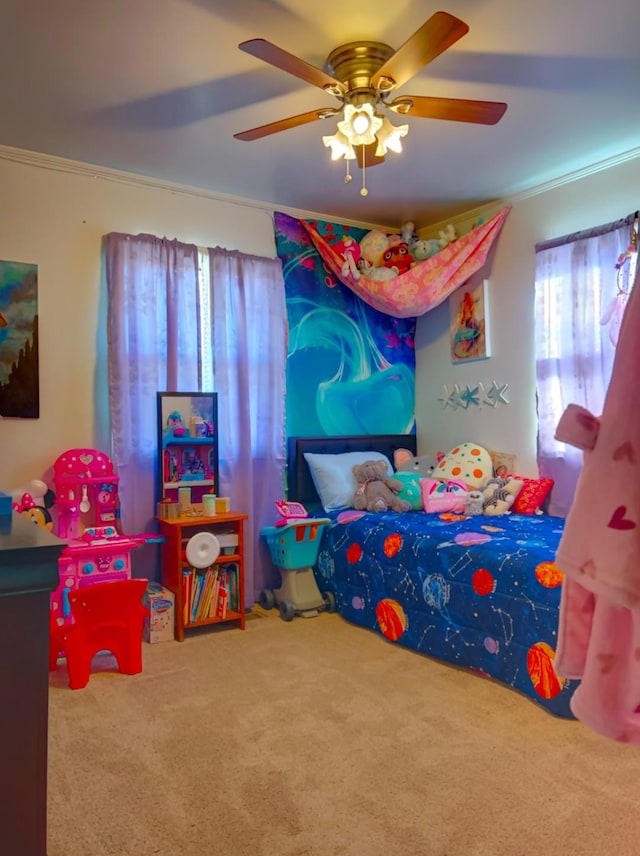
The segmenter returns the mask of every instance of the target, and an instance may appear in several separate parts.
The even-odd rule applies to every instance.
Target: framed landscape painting
[[[488,289],[488,281],[484,280],[474,286],[462,286],[449,296],[450,320],[450,345],[451,359],[453,363],[462,363],[485,359],[490,357],[489,336]]]
[[[0,417],[39,418],[38,329],[37,280],[37,265],[33,264],[0,260]]]

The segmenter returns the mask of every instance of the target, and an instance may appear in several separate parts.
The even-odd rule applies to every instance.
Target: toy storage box
[[[175,597],[173,592],[157,582],[149,582],[143,600],[145,606],[149,611],[149,615],[145,617],[143,629],[143,637],[146,642],[151,643],[174,640],[174,619]]]

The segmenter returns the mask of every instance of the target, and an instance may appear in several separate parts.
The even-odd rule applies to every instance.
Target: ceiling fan
[[[437,11],[396,51],[384,43],[372,41],[351,42],[335,48],[327,57],[325,72],[264,39],[257,38],[239,43],[240,49],[321,89],[337,98],[341,106],[317,109],[234,134],[235,139],[250,141],[345,112],[347,124],[356,116],[361,116],[363,121],[379,116],[378,110],[384,108],[401,115],[492,125],[501,119],[507,108],[507,103],[423,96],[398,96],[389,101],[391,94],[468,32],[469,28],[463,21],[443,11]],[[370,166],[383,162],[387,147],[399,152],[399,137],[406,134],[409,126],[394,127],[383,117],[374,119],[397,132],[396,147],[382,144],[371,137],[358,136],[355,152],[359,166]],[[355,157],[341,151],[332,157]],[[342,121],[338,126],[352,139]],[[324,138],[326,146],[331,145],[334,138]]]

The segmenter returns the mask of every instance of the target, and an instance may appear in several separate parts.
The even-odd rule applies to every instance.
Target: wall
[[[416,335],[416,410],[419,452],[435,454],[438,450],[447,451],[459,442],[472,441],[491,449],[515,453],[521,475],[536,475],[536,421],[534,319],[535,243],[619,219],[640,208],[640,158],[636,157],[574,179],[505,201],[512,206],[484,275],[489,281],[491,359],[464,364],[452,364],[449,355],[449,314],[448,301],[418,319]],[[493,381],[507,385],[508,405],[460,408],[443,407],[437,398],[443,394],[443,386],[489,384]],[[470,226],[470,218],[466,217],[459,229],[460,234]],[[421,237],[437,236],[439,224]]]
[[[72,447],[95,447],[110,452],[106,355],[106,287],[102,279],[101,238],[111,231],[154,234],[207,246],[220,246],[262,256],[275,257],[275,245],[271,211],[163,188],[158,182],[128,181],[124,175],[37,156],[22,155],[6,159],[7,151],[0,148],[0,259],[38,264],[40,371],[40,418],[35,420],[4,419],[0,425],[0,489],[11,490],[34,478],[42,478],[60,453]]]
[[[37,263],[39,278],[41,417],[37,420],[3,420],[0,426],[0,489],[11,489],[45,474],[58,454],[70,447],[87,445],[109,450],[106,357],[106,299],[101,264],[101,238],[110,231],[147,232],[208,246],[219,246],[270,257],[276,256],[271,210],[169,187],[117,173],[0,147],[0,259]],[[469,439],[495,449],[515,452],[523,474],[535,474],[536,413],[533,323],[534,243],[621,217],[640,207],[640,160],[636,157],[574,180],[505,201],[513,206],[498,241],[487,275],[490,281],[492,359],[454,367],[449,361],[447,302],[418,320],[416,343],[416,406],[419,451],[432,453]],[[444,385],[492,382],[508,383],[509,406],[444,410],[438,400]],[[468,228],[469,215],[459,229]]]

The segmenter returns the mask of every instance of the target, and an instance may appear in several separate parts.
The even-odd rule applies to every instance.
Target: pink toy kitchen
[[[147,542],[162,540],[155,535],[145,534],[128,535],[121,532],[118,489],[119,478],[109,457],[98,449],[69,449],[58,457],[53,466],[53,483],[56,496],[57,526],[56,535],[67,542],[58,561],[60,581],[58,588],[51,596],[51,609],[58,627],[72,622],[69,595],[75,590],[94,583],[131,579],[131,552]]]

